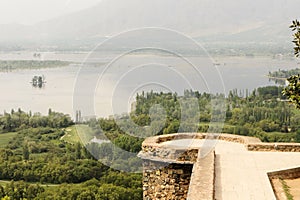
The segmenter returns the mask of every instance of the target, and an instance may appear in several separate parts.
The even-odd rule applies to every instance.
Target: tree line
[[[224,125],[221,131],[226,133],[253,136],[258,137],[264,141],[277,142],[290,142],[297,141],[296,135],[300,127],[300,112],[292,105],[287,100],[282,94],[283,87],[271,86],[257,88],[251,92],[242,93],[235,90],[230,91],[227,97],[221,94],[214,94],[201,93],[197,91],[186,90],[182,96],[175,93],[162,93],[150,92],[137,94],[135,106],[132,113],[118,117],[115,120],[111,119],[98,119],[98,128],[101,128],[115,142],[120,137],[124,137],[124,133],[136,133],[141,132],[147,135],[147,131],[150,131],[149,136],[154,135],[166,134],[180,132],[189,132],[191,131],[206,132],[214,126],[219,126],[218,123],[214,123],[213,117],[217,116],[225,111]],[[224,105],[217,106],[212,104],[214,99],[224,98]],[[164,113],[162,116],[160,111],[150,113],[154,106],[159,104],[162,108]],[[192,105],[196,98],[198,110]],[[129,120],[133,121],[138,126],[130,125]],[[124,147],[123,143],[117,145]],[[124,128],[127,122],[127,126],[124,132]],[[124,138],[118,141],[125,141]],[[129,138],[133,136],[128,135]]]

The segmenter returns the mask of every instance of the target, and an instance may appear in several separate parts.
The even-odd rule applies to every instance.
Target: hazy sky
[[[0,0],[0,24],[8,24],[12,23],[27,24],[33,24],[37,22],[53,18],[62,15],[79,10],[92,6],[100,2],[102,0]]]

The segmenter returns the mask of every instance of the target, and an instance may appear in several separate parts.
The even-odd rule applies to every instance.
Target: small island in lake
[[[287,81],[287,77],[288,78],[291,76],[295,75],[300,74],[300,69],[298,68],[294,68],[296,69],[286,70],[279,70],[281,69],[277,70],[279,71],[269,72],[268,76],[270,81],[274,81],[276,84],[285,85]]]
[[[72,64],[72,62],[56,60],[46,60],[42,61],[38,60],[0,60],[0,72],[8,72],[17,70],[32,69],[54,68],[59,67],[65,67],[71,64]]]
[[[33,87],[38,88],[42,88],[45,84],[46,83],[44,75],[40,76],[34,76],[32,79],[31,83]]]

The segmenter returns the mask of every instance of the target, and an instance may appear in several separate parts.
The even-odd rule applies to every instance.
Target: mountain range
[[[78,42],[96,40],[112,36],[121,32],[137,28],[148,27],[155,27],[166,28],[178,31],[189,36],[207,41],[262,42],[286,42],[291,40],[291,32],[288,27],[292,20],[299,17],[298,4],[298,0],[231,0],[153,0],[103,0],[97,5],[87,9],[29,26],[14,24],[4,25],[0,25],[0,43],[9,42],[31,41],[36,44],[52,41],[76,41]]]

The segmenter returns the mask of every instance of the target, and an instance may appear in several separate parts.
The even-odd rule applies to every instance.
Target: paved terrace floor
[[[216,157],[216,161],[215,166],[216,170],[215,191],[215,198],[218,200],[271,200],[276,199],[266,172],[276,171],[289,168],[300,167],[300,153],[292,152],[257,152],[247,151],[243,144],[223,141],[217,141],[215,149]],[[165,142],[165,145],[185,146],[188,140],[177,140],[179,141]],[[189,144],[189,146],[201,147],[203,143],[203,140],[194,140],[192,145]]]

